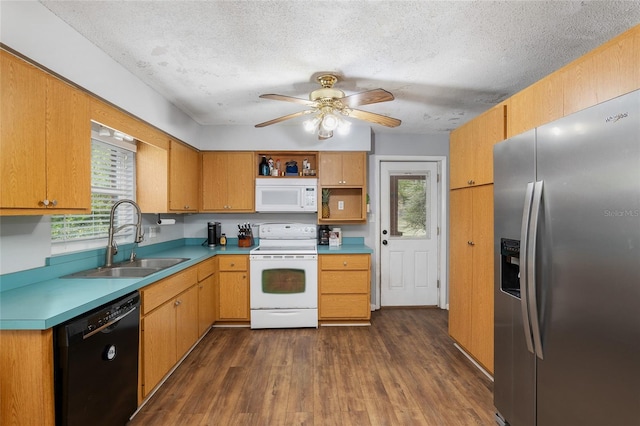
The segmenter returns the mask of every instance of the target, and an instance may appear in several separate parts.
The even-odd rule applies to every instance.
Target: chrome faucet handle
[[[114,239],[112,243],[112,254],[114,255],[118,253],[118,246],[116,240]]]
[[[132,262],[136,260],[137,256],[137,255],[133,249],[132,249],[130,257],[130,261]]]

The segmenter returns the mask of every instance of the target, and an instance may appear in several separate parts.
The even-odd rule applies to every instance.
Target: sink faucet
[[[108,242],[106,250],[105,263],[104,267],[111,267],[113,263],[113,256],[118,253],[117,245],[114,239],[114,234],[127,227],[132,226],[136,227],[135,243],[139,243],[143,241],[144,236],[142,230],[142,220],[141,211],[138,205],[133,200],[123,199],[114,203],[111,209],[110,218],[108,237]],[[117,207],[123,203],[129,203],[134,207],[137,213],[137,224],[125,224],[114,229],[114,218]]]

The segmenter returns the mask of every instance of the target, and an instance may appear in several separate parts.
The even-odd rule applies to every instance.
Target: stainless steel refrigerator
[[[497,144],[494,149],[495,243],[495,327],[494,403],[497,409],[496,422],[515,426],[640,426],[640,90],[592,107]]]

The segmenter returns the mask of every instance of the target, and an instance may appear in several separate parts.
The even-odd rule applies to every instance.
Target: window
[[[93,245],[89,242],[109,237],[108,232],[111,207],[117,201],[121,199],[135,199],[135,145],[126,143],[115,145],[101,141],[92,136],[92,153],[91,157],[92,167],[91,188],[92,210],[91,214],[71,215],[53,215],[51,221],[51,232],[53,244],[77,241],[87,241],[86,247],[95,247],[99,244]],[[116,227],[122,224],[135,222],[133,208],[128,204],[123,204],[117,209],[114,223]],[[133,231],[129,228],[125,228],[119,235],[130,235]],[[131,149],[125,146],[131,145]]]
[[[400,236],[412,238],[430,238],[429,231],[430,227],[429,224],[430,218],[426,216],[428,211],[427,207],[430,203],[429,196],[427,189],[430,181],[430,174],[428,171],[426,175],[399,175],[390,177],[390,188],[391,204],[390,208],[391,222],[391,236]]]

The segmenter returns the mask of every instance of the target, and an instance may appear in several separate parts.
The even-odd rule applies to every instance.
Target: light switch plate
[[[344,201],[338,201],[338,210],[344,210]]]

